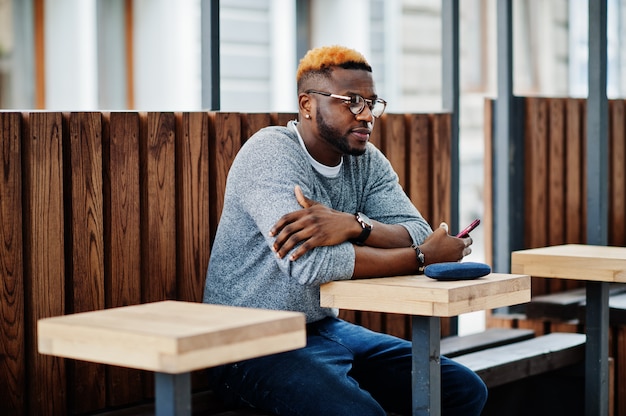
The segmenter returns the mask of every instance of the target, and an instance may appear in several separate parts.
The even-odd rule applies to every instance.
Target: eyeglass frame
[[[386,108],[387,102],[383,99],[379,98],[373,99],[375,100],[365,98],[358,94],[351,96],[345,96],[332,93],[309,89],[304,92],[308,94],[313,93],[337,99],[343,100],[345,104],[350,104],[349,107],[351,113],[356,116],[362,113],[365,108],[365,105],[367,105],[373,117],[378,118],[383,114]],[[363,101],[363,105],[359,111],[355,113],[352,109],[352,104],[357,104],[354,100],[359,99],[356,97],[360,97]],[[375,115],[372,111],[375,103],[383,103],[383,108],[379,115]]]

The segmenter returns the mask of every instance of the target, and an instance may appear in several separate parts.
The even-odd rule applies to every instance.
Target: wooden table
[[[524,273],[535,277],[583,280],[587,282],[586,299],[586,328],[587,340],[586,344],[585,411],[588,416],[608,415],[608,344],[609,318],[608,295],[610,283],[626,282],[626,247],[593,246],[589,245],[561,245],[548,247],[516,251],[512,253],[511,268],[513,273]]]
[[[191,396],[190,371],[304,347],[306,343],[305,318],[302,313],[264,310],[178,301],[164,301],[42,319],[38,321],[38,350],[43,354],[133,368],[154,371],[155,381],[156,415],[172,414],[181,415],[191,415]]]
[[[412,315],[413,381],[413,415],[437,415],[441,414],[440,369],[440,318],[456,316],[460,314],[528,302],[531,296],[529,275],[492,274],[475,280],[449,281],[437,281],[424,276],[403,276],[383,278],[337,281],[321,285],[321,305],[325,307],[404,314]]]

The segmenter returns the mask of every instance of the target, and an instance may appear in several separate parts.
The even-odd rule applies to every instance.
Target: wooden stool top
[[[427,316],[449,317],[465,313],[523,303],[530,301],[530,277],[525,275],[499,274],[493,273],[475,280],[438,281],[422,275],[339,281],[331,282],[321,286],[321,305],[326,307]]]
[[[41,319],[38,323],[38,348],[40,353],[57,356],[139,369],[175,374],[304,347],[306,343],[304,314],[295,312],[266,310],[177,301],[163,301]]]

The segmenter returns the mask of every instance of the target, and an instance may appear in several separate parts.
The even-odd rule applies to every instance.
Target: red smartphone
[[[468,237],[470,232],[476,228],[480,223],[480,219],[475,219],[473,222],[455,236],[459,238],[464,238]]]

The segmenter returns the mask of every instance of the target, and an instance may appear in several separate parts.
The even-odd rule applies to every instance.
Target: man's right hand
[[[447,224],[443,223],[420,245],[420,249],[424,254],[426,264],[430,264],[443,262],[460,261],[466,256],[471,253],[471,245],[474,241],[469,236],[465,238],[459,238],[449,235]]]

